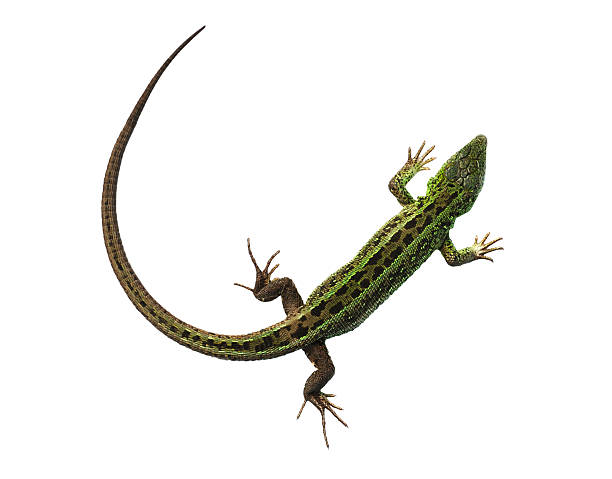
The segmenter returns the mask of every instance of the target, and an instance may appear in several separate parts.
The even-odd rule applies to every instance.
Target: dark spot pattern
[[[311,310],[311,313],[315,316],[319,317],[323,311],[328,301],[322,300],[321,303]]]
[[[359,282],[361,278],[365,275],[366,271],[367,270],[361,270],[357,272],[351,279],[356,282]]]
[[[383,251],[384,250],[380,249],[372,256],[366,264],[366,266],[371,266],[375,264],[377,264],[378,260],[382,258]]]
[[[381,266],[377,266],[374,270],[372,275],[372,279],[375,280],[384,272],[384,268]]]
[[[292,337],[296,339],[300,339],[305,336],[308,332],[309,328],[308,326],[301,323],[298,323],[297,328],[295,332],[291,334],[291,338]]]
[[[338,314],[343,308],[344,307],[342,302],[339,302],[331,307],[330,309],[330,313],[333,315]]]

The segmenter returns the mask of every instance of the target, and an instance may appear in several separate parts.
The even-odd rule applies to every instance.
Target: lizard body
[[[457,252],[448,235],[457,217],[470,210],[481,188],[484,178],[486,154],[486,138],[479,135],[449,159],[434,177],[429,180],[426,195],[413,199],[404,186],[417,172],[428,169],[425,165],[434,159],[426,159],[433,147],[421,156],[423,145],[413,158],[410,149],[408,161],[390,181],[389,188],[402,206],[401,211],[384,224],[350,262],[331,275],[303,302],[292,280],[288,278],[269,278],[278,265],[268,271],[272,260],[278,252],[272,256],[263,270],[256,264],[248,241],[248,250],[256,270],[256,280],[253,288],[241,285],[251,291],[259,301],[271,301],[281,296],[286,315],[285,319],[262,330],[242,335],[228,335],[209,332],[182,321],[163,308],[146,290],[131,267],[121,242],[116,211],[116,193],[120,164],[128,141],[147,100],[160,77],[174,58],[204,27],[202,27],[177,48],[157,72],[138,101],[119,136],[111,154],[105,177],[102,198],[102,219],[105,244],[112,267],[122,287],[136,308],[160,331],[173,340],[200,353],[223,359],[247,361],[274,358],[302,348],[317,369],[307,380],[304,390],[304,404],[309,400],[321,413],[326,444],[325,411],[329,411],[346,425],[337,415],[322,388],[334,374],[334,367],[324,342],[328,338],[343,334],[356,328],[436,251],[440,250],[449,264],[455,266],[479,259],[489,259],[486,254],[499,248],[491,247],[497,240],[486,243],[488,236]]]

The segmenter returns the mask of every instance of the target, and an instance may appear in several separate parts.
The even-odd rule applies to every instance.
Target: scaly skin
[[[487,236],[470,247],[457,251],[448,236],[456,218],[470,210],[483,184],[486,158],[486,138],[479,135],[449,159],[429,182],[426,195],[414,200],[404,186],[417,172],[428,169],[425,165],[434,159],[426,159],[433,147],[421,156],[424,143],[414,158],[409,150],[409,160],[390,181],[389,187],[403,209],[383,225],[350,262],[338,270],[317,287],[304,303],[290,278],[270,279],[271,275],[278,265],[268,270],[274,255],[262,271],[248,248],[257,272],[254,288],[245,286],[261,301],[270,301],[280,296],[287,315],[285,319],[262,330],[242,335],[227,335],[208,332],[180,320],[165,309],[148,293],[130,266],[120,238],[116,209],[116,195],[119,170],[124,151],[146,102],[158,80],[174,58],[204,27],[185,41],[165,62],[150,82],[130,115],[113,149],[105,176],[102,200],[102,212],[104,239],[111,264],[119,282],[134,305],[157,329],[176,342],[203,354],[229,360],[256,360],[274,358],[302,348],[317,369],[306,382],[304,393],[305,402],[311,402],[321,413],[326,444],[324,411],[329,410],[344,424],[333,410],[334,406],[320,390],[334,374],[334,367],[324,342],[328,338],[343,334],[356,328],[403,283],[409,278],[434,251],[439,250],[450,265],[457,266],[478,259],[490,259],[485,255],[502,247],[490,247],[500,239],[486,243]]]

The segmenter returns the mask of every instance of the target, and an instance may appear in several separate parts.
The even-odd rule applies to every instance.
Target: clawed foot
[[[329,397],[335,397],[335,394],[328,394],[321,392],[314,394],[305,399],[301,407],[297,416],[298,420],[307,402],[311,402],[319,411],[321,415],[323,434],[326,445],[329,449],[329,445],[326,433],[326,429],[325,410],[329,411],[338,421],[346,427],[348,427],[347,423],[338,416],[334,409],[341,410],[343,409],[328,400]]]
[[[279,264],[276,264],[269,272],[268,269],[270,266],[272,261],[280,252],[280,250],[275,252],[268,260],[263,271],[259,267],[255,259],[251,249],[250,242],[250,238],[247,239],[248,252],[252,262],[256,270],[256,279],[254,288],[249,287],[238,283],[233,283],[237,286],[247,289],[255,294],[259,291],[264,287],[270,283],[272,273],[278,268]]]
[[[411,147],[408,151],[408,160],[405,167],[413,169],[415,173],[421,171],[430,170],[430,168],[425,166],[427,164],[437,159],[434,157],[427,159],[427,156],[435,149],[435,145],[430,147],[423,155],[422,157],[420,156],[423,149],[425,145],[425,141],[424,141],[417,152],[415,157],[412,157]]]
[[[475,255],[476,259],[485,259],[493,262],[492,258],[485,256],[488,253],[498,250],[502,250],[505,248],[501,247],[489,248],[494,244],[503,239],[501,237],[487,243],[486,242],[488,238],[490,233],[487,233],[479,243],[478,236],[475,237],[475,241],[471,248]]]

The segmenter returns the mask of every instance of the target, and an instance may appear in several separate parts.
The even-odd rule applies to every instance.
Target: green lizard
[[[178,343],[203,354],[223,359],[244,361],[274,358],[302,349],[316,369],[306,381],[303,393],[305,398],[297,418],[308,401],[320,411],[325,442],[328,447],[324,412],[328,411],[346,426],[334,409],[341,409],[328,399],[334,395],[323,393],[322,389],[334,375],[335,369],[325,344],[326,339],[343,334],[356,328],[403,283],[409,278],[434,251],[439,250],[449,265],[458,266],[479,259],[491,260],[486,254],[504,248],[492,246],[502,238],[488,241],[488,233],[479,241],[477,236],[472,246],[457,251],[448,235],[457,218],[471,209],[484,181],[487,140],[484,136],[478,136],[450,158],[428,183],[426,195],[415,199],[406,190],[406,183],[435,158],[427,158],[434,146],[423,153],[424,142],[414,157],[409,149],[407,162],[390,181],[389,188],[402,207],[401,211],[385,223],[363,247],[352,260],[321,283],[304,302],[291,278],[270,278],[279,265],[269,268],[278,251],[271,256],[262,271],[255,259],[248,239],[248,252],[256,272],[253,288],[236,283],[252,292],[257,300],[265,302],[281,297],[286,316],[284,320],[259,331],[242,335],[227,335],[208,332],[178,319],[160,305],[146,290],[130,266],[120,238],[116,208],[117,183],[121,161],[127,144],[147,100],[160,77],[174,58],[204,27],[202,27],[177,48],[153,77],[131,113],[113,148],[105,176],[102,199],[102,220],[105,244],[112,267],[121,285],[136,308],[161,332]]]

